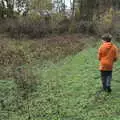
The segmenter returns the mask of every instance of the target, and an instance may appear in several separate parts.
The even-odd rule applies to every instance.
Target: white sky
[[[66,4],[68,10],[70,7],[70,1],[73,2],[73,0],[65,0],[65,4]],[[1,1],[2,0],[0,0],[0,1]],[[16,10],[16,9],[15,8],[15,10]]]
[[[68,9],[70,8],[70,1],[73,2],[73,0],[65,0],[65,3]],[[52,0],[53,2],[54,0]],[[56,1],[56,0],[55,1]]]
[[[66,0],[65,0],[66,6],[69,6],[66,8],[70,8],[70,0]],[[72,1],[74,0],[71,0]]]

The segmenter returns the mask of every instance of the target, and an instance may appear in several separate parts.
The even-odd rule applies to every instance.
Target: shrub
[[[53,33],[58,34],[59,34],[63,33],[68,32],[69,27],[70,23],[70,19],[69,19],[65,16],[62,14],[53,14],[51,17],[51,23],[52,33],[55,34]]]
[[[70,21],[66,18],[64,19],[58,23],[58,29],[59,33],[63,33],[68,32],[69,27],[70,23]]]
[[[70,23],[70,21],[67,17],[62,14],[53,14],[46,19],[46,17],[42,16],[37,15],[39,14],[34,14],[33,13],[29,14],[29,15],[25,17],[26,16],[22,17],[19,17],[15,19],[7,19],[0,22],[1,27],[0,32],[1,33],[7,33],[10,37],[15,38],[21,38],[25,37],[32,38],[38,38],[46,36],[53,33],[54,35],[54,33],[59,34],[66,32],[68,32],[69,27]]]
[[[18,67],[18,68],[14,70],[14,77],[16,85],[18,90],[17,89],[20,98],[21,97],[24,99],[26,99],[30,93],[32,93],[35,89],[37,84],[38,84],[35,76],[33,72],[32,68],[30,68],[26,66],[21,66],[23,67]]]
[[[94,20],[95,28],[95,32],[96,30],[97,35],[101,35],[108,32],[111,33],[113,26],[113,9],[111,8],[103,14],[101,14],[99,19]]]
[[[50,27],[48,23],[47,24],[44,20],[40,19],[36,19],[35,17],[35,19],[28,17],[20,17],[22,18],[14,19],[8,19],[3,22],[5,23],[0,26],[4,29],[1,29],[0,32],[4,33],[4,32],[8,33],[11,37],[17,38],[21,38],[27,36],[25,37],[33,38],[37,38],[42,37],[48,34],[49,34],[50,28],[48,27]]]
[[[113,23],[112,33],[116,40],[119,41],[120,41],[120,11],[116,11],[116,13],[114,17],[113,18],[113,22],[114,24]]]
[[[69,33],[74,33],[78,31],[77,27],[78,29],[78,27],[75,21],[72,21],[69,27]]]
[[[71,33],[76,33],[89,34],[94,34],[95,32],[94,26],[93,22],[89,21],[82,21],[82,20],[79,22],[74,21],[70,24],[69,31]]]
[[[79,32],[82,33],[94,33],[93,22],[89,21],[80,21],[79,26]]]

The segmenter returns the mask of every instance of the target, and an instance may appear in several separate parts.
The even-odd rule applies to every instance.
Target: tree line
[[[16,35],[20,37],[26,35],[24,36],[29,36],[33,38],[37,37],[41,37],[52,33],[56,34],[68,32],[73,33],[79,32],[88,33],[96,33],[97,30],[99,35],[103,31],[107,32],[113,30],[113,18],[116,15],[112,15],[120,10],[120,0],[68,0],[56,0],[0,0],[0,21],[1,26],[0,33],[9,33],[12,37]],[[70,12],[69,16],[66,11]],[[4,24],[1,22],[2,21],[4,21]],[[69,7],[68,8],[68,3],[69,3]],[[103,26],[107,25],[107,27]],[[119,29],[118,27],[117,32]]]
[[[64,13],[67,7],[66,0],[0,0],[0,18],[9,17],[14,17],[15,14],[17,14],[19,15],[22,11],[25,15],[31,9],[49,10],[52,10],[54,7],[54,9],[56,12],[60,12]],[[79,10],[80,12],[80,19],[84,19],[91,20],[93,15],[94,14],[96,13],[98,15],[105,11],[105,10],[111,8],[109,7],[113,7],[115,9],[119,9],[120,7],[120,0],[69,0],[70,8],[72,12],[72,16],[74,16],[76,12],[76,10]]]

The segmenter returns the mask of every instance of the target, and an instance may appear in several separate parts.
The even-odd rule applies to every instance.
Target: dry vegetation
[[[4,37],[1,37],[0,44],[0,72],[1,79],[6,78],[11,78],[14,70],[18,67],[27,64],[34,64],[34,61],[38,60],[41,64],[42,66],[43,61],[49,61],[56,62],[65,57],[70,55],[75,54],[85,48],[91,41],[95,39],[96,38],[85,36],[78,34],[72,34],[74,35],[69,35],[55,36],[47,38],[30,40],[10,40]]]

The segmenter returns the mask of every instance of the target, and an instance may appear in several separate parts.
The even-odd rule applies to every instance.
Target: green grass
[[[120,82],[119,80],[120,76],[119,72],[120,66],[120,61],[117,62],[113,74],[112,87],[113,91],[110,95],[102,91],[99,95],[95,94],[100,90],[101,84],[100,78],[100,74],[98,70],[98,66],[99,64],[97,58],[97,48],[88,48],[77,54],[72,56],[69,56],[62,60],[58,64],[54,64],[51,62],[46,62],[41,66],[38,62],[31,67],[31,68],[39,81],[35,87],[35,90],[29,94],[28,99],[24,100],[18,99],[20,97],[17,97],[16,85],[13,81],[8,81],[0,80],[0,96],[2,96],[3,102],[6,108],[2,108],[2,103],[0,107],[1,108],[0,117],[1,120],[58,120],[120,120],[120,86],[119,88]],[[30,119],[27,117],[30,116]]]
[[[37,60],[39,60],[39,66],[43,64],[43,61],[51,61],[55,63],[56,63],[62,59],[69,55],[72,55],[77,53],[86,47],[86,41],[90,40],[89,41],[89,42],[95,39],[96,38],[84,38],[84,40],[83,40],[77,35],[66,35],[62,36],[50,37],[41,39],[33,40],[29,40],[25,39],[21,40],[6,38],[1,38],[1,35],[0,38],[0,79],[12,79],[13,75],[12,74],[17,67],[22,65],[29,64],[31,67],[31,65],[36,63]]]

